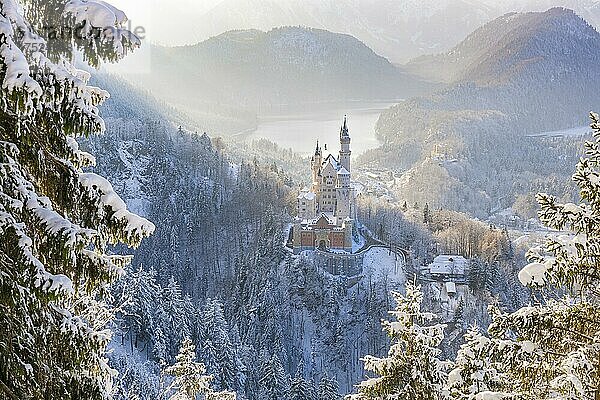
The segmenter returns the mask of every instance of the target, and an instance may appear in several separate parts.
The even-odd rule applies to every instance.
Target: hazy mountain
[[[508,83],[521,77],[527,80],[565,75],[574,75],[576,71],[597,70],[598,52],[600,46],[597,31],[569,9],[553,8],[546,12],[510,13],[500,17],[476,30],[457,46],[443,54],[420,57],[405,65],[409,71],[431,79],[449,82],[462,82],[473,81],[479,84],[497,84]]]
[[[600,2],[596,0],[423,0],[232,0],[225,0],[193,22],[196,30],[193,39],[200,41],[228,30],[251,28],[265,30],[284,25],[304,25],[353,35],[380,54],[395,62],[405,62],[417,56],[447,51],[481,25],[507,12],[520,11],[542,11],[554,6],[573,8],[577,13],[596,26],[600,25]]]
[[[227,29],[245,29],[252,28],[265,30],[282,25],[301,25],[320,28],[350,34],[358,38],[378,53],[384,55],[394,62],[405,61],[417,55],[445,50],[456,43],[471,31],[496,15],[495,9],[479,1],[460,0],[424,1],[370,0],[258,0],[243,1],[235,0],[225,0],[200,18],[196,29],[198,38],[204,38],[218,34]]]
[[[451,86],[426,99],[417,100],[422,107],[430,109],[455,109],[496,110],[517,120],[524,133],[534,134],[546,129],[568,128],[586,123],[586,116],[582,114],[598,106],[600,83],[600,34],[584,20],[568,9],[554,8],[542,13],[531,13],[507,14],[481,27],[453,49],[442,55],[418,58],[406,67],[429,78],[452,82]]]
[[[498,8],[504,12],[521,12],[534,11],[541,12],[553,7],[561,7],[571,9],[575,11],[580,16],[591,24],[596,28],[600,27],[600,1],[596,0],[506,0],[503,2],[499,2]]]
[[[378,55],[354,37],[322,30],[294,27],[284,27],[265,32],[256,30],[230,31],[193,46],[173,47],[153,47],[151,53],[151,72],[133,78],[160,97],[172,103],[189,107],[229,107],[254,111],[269,110],[284,104],[359,99],[395,99],[419,93],[431,84],[423,84],[399,70],[386,59]]]
[[[383,113],[378,122],[378,133],[386,145],[365,160],[392,163],[396,168],[409,170],[402,183],[403,193],[423,193],[414,187],[420,177],[435,172],[439,182],[453,182],[453,185],[436,185],[431,203],[478,212],[483,215],[502,200],[507,207],[516,193],[548,189],[550,184],[557,194],[567,185],[569,171],[563,168],[577,158],[569,139],[546,139],[532,136],[548,131],[553,131],[587,124],[587,113],[600,106],[600,35],[586,22],[570,10],[555,8],[542,13],[507,14],[483,26],[449,52],[436,56],[423,57],[409,64],[409,68],[425,76],[451,82],[448,87],[430,96],[412,99],[398,105]],[[436,149],[441,153],[441,162],[427,163]],[[464,201],[475,198],[479,201]]]

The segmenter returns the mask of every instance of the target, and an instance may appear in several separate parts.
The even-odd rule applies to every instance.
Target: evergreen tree
[[[106,3],[57,0],[1,0],[0,5],[1,80],[0,155],[0,313],[0,393],[3,398],[27,398],[98,399],[107,397],[113,371],[106,366],[105,350],[111,336],[106,327],[113,314],[101,298],[107,285],[118,277],[131,258],[107,254],[106,246],[123,243],[134,247],[155,229],[151,223],[129,212],[108,181],[97,175],[83,172],[83,168],[93,165],[95,158],[79,149],[76,138],[104,132],[104,124],[96,108],[109,96],[105,91],[88,85],[89,73],[75,69],[70,60],[78,50],[91,65],[96,66],[102,61],[116,61],[141,42],[124,28],[125,14]],[[61,28],[61,35],[51,30]]]
[[[290,388],[288,392],[287,399],[290,400],[315,400],[315,391],[313,383],[309,381],[304,378],[304,370],[302,362],[301,362],[298,367],[296,374],[291,381]]]
[[[333,378],[329,378],[325,373],[319,382],[318,393],[318,400],[339,400],[343,397],[339,393],[339,386],[338,382]]]
[[[423,223],[425,224],[429,224],[432,222],[432,218],[428,203],[425,203],[425,205],[423,211]]]
[[[483,261],[478,258],[471,260],[470,265],[468,280],[468,284],[471,290],[475,293],[481,292],[483,290],[487,287],[488,277],[488,271],[486,266]]]
[[[408,209],[407,201],[405,200],[403,203],[403,204],[401,208],[403,212],[406,212]]]
[[[383,321],[383,325],[392,342],[387,357],[383,358],[368,356],[364,357],[365,369],[379,376],[362,381],[357,387],[359,393],[348,397],[353,400],[374,399],[438,400],[442,392],[442,386],[445,381],[444,363],[437,358],[441,352],[438,347],[444,338],[444,331],[445,325],[432,322],[437,318],[434,314],[421,311],[423,295],[419,288],[408,282],[405,296],[397,292],[392,293],[397,303],[396,309],[389,313],[395,317],[395,321]]]
[[[600,284],[600,262],[598,257],[600,244],[600,119],[597,114],[591,114],[594,140],[586,142],[586,157],[580,160],[573,178],[580,190],[581,204],[559,204],[555,198],[546,194],[537,195],[541,209],[539,213],[541,221],[549,228],[558,231],[571,230],[571,235],[557,235],[548,238],[545,247],[530,249],[529,256],[530,263],[519,272],[519,280],[534,292],[531,304],[513,313],[507,313],[492,307],[492,322],[489,328],[490,337],[478,362],[490,360],[506,378],[497,391],[499,397],[513,397],[529,399],[549,398],[593,400],[600,399],[600,348],[597,341],[600,336],[600,304],[598,295]]]
[[[462,324],[463,320],[464,308],[464,301],[462,297],[461,297],[454,313],[454,323],[458,324]]]
[[[165,335],[159,326],[155,331],[152,346],[152,353],[155,359],[160,361],[161,360],[165,361],[169,358],[168,353],[168,349],[167,342],[169,338],[165,337]]]
[[[238,371],[238,361],[236,357],[235,349],[229,337],[229,329],[228,324],[224,316],[221,302],[216,299],[207,299],[205,306],[202,311],[200,319],[199,330],[199,339],[202,344],[200,353],[201,357],[206,363],[208,371],[215,376],[215,387],[222,389],[232,390],[236,387]]]
[[[273,354],[263,365],[261,372],[261,376],[259,380],[260,390],[259,398],[266,400],[279,400],[283,398],[288,389],[288,381],[283,367],[277,355]]]
[[[196,400],[198,395],[207,400],[235,400],[236,396],[231,392],[214,392],[210,386],[212,380],[212,376],[206,374],[206,370],[203,364],[196,362],[195,347],[190,339],[184,339],[179,353],[176,358],[176,363],[165,370],[165,373],[174,377],[173,381],[166,390],[167,394],[173,392],[168,399],[173,400]]]
[[[494,363],[486,356],[486,352],[491,344],[491,340],[482,335],[477,327],[473,326],[465,335],[465,342],[461,347],[452,366],[452,368],[448,375],[446,389],[451,399],[464,400],[468,400],[475,399],[478,394],[488,394],[492,398],[492,394],[498,394],[501,398],[505,398],[496,391],[506,384],[505,379],[505,375],[499,373],[494,366]]]
[[[184,308],[184,301],[180,287],[176,280],[171,276],[166,286],[161,290],[159,303],[162,310],[161,317],[163,327],[168,333],[171,349],[176,348],[176,343],[180,343],[185,337],[191,337],[191,331],[189,319],[193,319],[193,314],[189,316]]]

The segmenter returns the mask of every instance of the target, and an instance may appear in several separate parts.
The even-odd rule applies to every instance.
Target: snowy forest
[[[571,9],[503,4],[504,15],[497,15],[486,2],[424,1],[420,5],[355,2],[366,23],[347,31],[316,5],[309,17],[290,6],[287,15],[271,1],[256,0],[246,23],[234,13],[232,0],[220,1],[198,20],[226,21],[217,36],[192,43],[148,42],[120,7],[134,15],[136,0],[0,0],[0,350],[0,399],[229,400],[401,400],[600,399],[600,116],[590,110],[600,110],[600,35],[594,25],[598,2],[575,1]],[[333,139],[353,146],[350,209],[338,226],[332,212],[301,219],[301,204],[321,177],[319,138],[334,126]],[[473,30],[466,38],[455,34],[440,48],[435,35],[400,39],[416,58],[395,65],[400,53],[367,22],[379,15],[379,5],[407,27],[390,30],[399,35],[448,15],[486,9],[468,22],[447,21],[453,31]],[[333,240],[298,248],[296,237],[343,233],[349,245],[336,249]],[[341,149],[336,179],[350,175],[350,154]],[[276,26],[257,26],[247,21],[277,16]],[[285,148],[277,138],[296,135],[298,147]],[[337,144],[321,142],[335,166]],[[150,62],[150,74],[135,69],[143,59]],[[184,7],[182,0],[173,0],[170,8]],[[128,73],[109,68],[124,65]]]

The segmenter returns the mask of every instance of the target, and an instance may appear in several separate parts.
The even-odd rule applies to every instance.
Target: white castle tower
[[[351,190],[350,185],[351,172],[350,171],[350,159],[351,155],[350,144],[351,140],[347,125],[347,117],[345,116],[340,132],[339,168],[337,174],[336,197],[337,197],[336,212],[337,217],[343,220],[350,217]]]
[[[350,164],[351,153],[350,146],[351,139],[349,135],[347,124],[347,118],[348,117],[344,116],[344,120],[340,132],[340,140],[339,163],[349,172],[351,171]]]

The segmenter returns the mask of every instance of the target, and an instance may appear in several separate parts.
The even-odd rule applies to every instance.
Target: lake
[[[347,115],[350,135],[352,140],[351,147],[354,157],[370,149],[378,147],[380,144],[375,135],[375,126],[378,118],[382,111],[397,103],[384,102],[354,103],[350,102],[342,106],[333,106],[329,104],[317,111],[309,111],[293,112],[272,116],[264,116],[259,118],[259,124],[256,130],[245,137],[251,139],[264,138],[276,143],[283,148],[290,148],[301,154],[311,154],[314,150],[317,138],[322,146],[327,145],[327,149],[336,154],[339,148],[339,134],[344,115]]]

